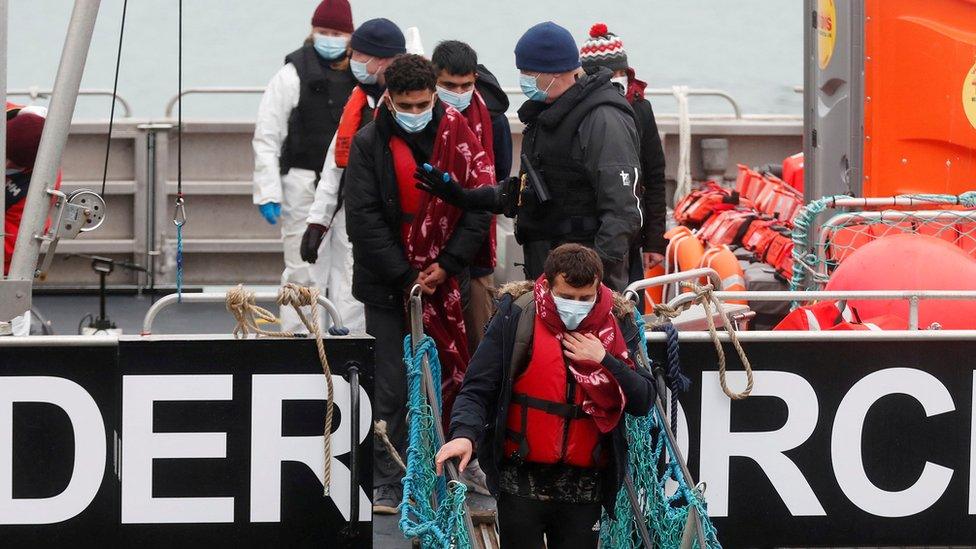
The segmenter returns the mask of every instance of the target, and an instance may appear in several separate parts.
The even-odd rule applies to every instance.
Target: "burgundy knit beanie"
[[[7,122],[7,158],[21,168],[33,169],[44,124],[44,118],[36,114],[22,112]]]
[[[348,0],[322,0],[312,16],[311,24],[315,27],[321,27],[351,34],[354,30],[350,5]]]

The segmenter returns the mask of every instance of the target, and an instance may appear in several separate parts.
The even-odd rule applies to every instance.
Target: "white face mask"
[[[582,301],[562,298],[552,294],[557,310],[563,323],[567,330],[574,331],[589,314],[595,305],[595,301]]]
[[[464,111],[470,104],[473,96],[474,89],[462,93],[454,92],[443,87],[437,86],[436,90],[438,95],[442,101],[460,111]]]
[[[611,78],[610,82],[616,85],[622,89],[625,93],[629,84],[628,78],[625,74],[624,76],[619,76]]]

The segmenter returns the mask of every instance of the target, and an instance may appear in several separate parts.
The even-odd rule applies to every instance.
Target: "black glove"
[[[501,189],[501,195],[499,199],[500,204],[496,211],[509,218],[515,218],[516,216],[519,198],[521,179],[513,176],[498,182],[498,185]]]
[[[451,179],[450,175],[438,169],[427,163],[417,167],[415,175],[417,181],[416,187],[442,199],[446,202],[461,209],[466,209],[467,203],[464,190],[459,183]]]
[[[300,247],[300,254],[303,261],[314,264],[318,258],[318,249],[329,228],[321,224],[309,223],[303,235]]]

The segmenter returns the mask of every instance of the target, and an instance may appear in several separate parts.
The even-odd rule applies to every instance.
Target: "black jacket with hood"
[[[534,200],[523,200],[518,213],[516,233],[521,243],[549,240],[553,246],[566,242],[578,242],[594,248],[603,261],[607,286],[622,290],[627,284],[627,272],[630,248],[643,224],[637,186],[640,171],[639,142],[633,109],[610,80],[612,72],[598,67],[578,77],[577,82],[551,104],[530,100],[525,102],[518,112],[520,120],[526,124],[521,150],[534,162],[554,198],[565,194],[567,201],[576,203],[575,207],[551,207],[545,210],[536,206]]]
[[[502,462],[508,410],[514,379],[527,367],[531,345],[516,345],[518,324],[524,310],[516,302],[517,298],[532,291],[533,282],[521,282],[508,285],[501,289],[496,313],[489,325],[484,338],[471,360],[461,389],[454,403],[449,434],[450,439],[462,437],[473,441],[480,465],[485,473],[489,490],[497,497],[499,493],[499,467]],[[625,413],[642,417],[651,410],[656,396],[655,384],[652,377],[641,369],[635,370],[608,354],[602,363],[617,380],[626,397]],[[601,487],[602,504],[613,517],[615,500],[627,470],[628,454],[625,422],[622,420],[612,432],[611,459]],[[614,312],[618,319],[630,353],[634,355],[639,350],[639,335],[632,316],[633,308],[631,303],[615,293]],[[528,307],[534,312],[534,303],[530,300]]]
[[[433,120],[419,134],[407,135],[400,130],[386,106],[381,106],[377,118],[357,132],[352,144],[342,192],[347,216],[347,230],[353,249],[353,296],[365,304],[387,307],[402,307],[404,292],[408,291],[418,276],[418,271],[408,262],[401,236],[402,213],[397,182],[389,139],[394,134],[404,138],[411,147],[417,160],[427,162],[445,108],[438,100],[434,108]],[[486,238],[491,215],[487,212],[464,211],[449,240],[436,260],[452,276],[458,275],[469,265]]]

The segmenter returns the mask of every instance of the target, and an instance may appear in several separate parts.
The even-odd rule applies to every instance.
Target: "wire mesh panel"
[[[823,288],[836,268],[847,258],[864,245],[883,237],[895,234],[916,234],[937,238],[957,246],[976,259],[976,206],[970,202],[971,194],[959,196],[906,195],[884,199],[856,199],[848,197],[825,198],[808,204],[798,216],[793,233],[794,248],[793,253],[794,266],[791,290],[817,290]],[[814,222],[823,214],[831,215],[818,228]],[[885,207],[888,209],[862,210],[858,208]],[[892,209],[903,205],[914,209]]]

